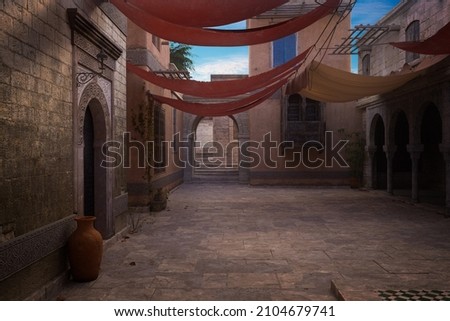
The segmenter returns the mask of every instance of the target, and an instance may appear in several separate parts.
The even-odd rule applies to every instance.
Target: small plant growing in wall
[[[150,94],[147,94],[141,103],[132,108],[131,117],[132,139],[140,141],[145,145],[146,143],[154,140],[154,129],[155,125],[154,114],[154,101]],[[149,148],[147,151],[147,158],[145,162],[145,169],[141,179],[149,185],[153,176],[152,162],[153,158],[153,149]],[[143,222],[142,215],[143,213],[139,211],[130,211],[129,220],[131,233],[135,233],[138,232]],[[151,191],[149,191],[148,199],[151,200],[153,196]]]
[[[142,225],[142,220],[141,213],[137,212],[138,213],[132,212],[130,212],[129,215],[129,220],[130,228],[129,233],[132,234],[137,233],[141,227]]]
[[[140,140],[145,143],[154,140],[154,101],[151,95],[147,95],[145,100],[134,109],[131,118],[132,126],[136,134],[140,136]],[[150,183],[152,176],[151,166],[146,166],[146,171],[143,178]],[[154,150],[151,149],[147,150],[148,156],[146,164],[150,164],[150,162],[153,158],[152,151]],[[136,139],[136,136],[131,138]]]
[[[365,148],[366,144],[363,132],[356,132],[346,133],[344,129],[340,129],[339,132],[348,142],[345,148],[346,161],[349,164],[351,176],[351,180],[350,184],[352,188],[356,188],[361,186],[362,184],[364,168],[365,152]]]

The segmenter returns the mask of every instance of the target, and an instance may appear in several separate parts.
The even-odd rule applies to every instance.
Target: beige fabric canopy
[[[313,61],[304,72],[294,78],[288,85],[286,90],[287,94],[299,93],[308,98],[324,102],[343,102],[354,101],[365,97],[389,92],[400,87],[421,74],[423,69],[403,74],[398,74],[386,76],[366,76],[352,73],[337,69],[315,61]]]

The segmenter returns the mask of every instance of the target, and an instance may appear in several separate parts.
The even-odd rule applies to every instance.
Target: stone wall
[[[365,182],[368,187],[385,189],[390,193],[409,196],[413,202],[423,201],[445,206],[450,214],[450,175],[448,168],[449,132],[448,128],[450,104],[448,97],[449,71],[449,62],[448,57],[427,68],[422,75],[412,80],[403,86],[389,93],[360,100],[358,106],[363,112],[367,146],[367,154],[365,172]],[[420,21],[420,41],[429,38],[450,21],[450,0],[426,1],[408,0],[401,3],[378,22],[381,26],[394,26],[393,30],[386,33],[368,50],[363,54],[370,54],[371,68],[371,75],[388,75],[393,72],[414,67],[430,57],[423,55],[405,65],[406,59],[406,52],[389,45],[389,42],[405,41],[406,29],[414,20]],[[377,133],[377,128],[384,128],[383,141]],[[377,166],[382,160],[385,168]],[[379,178],[383,178],[383,184],[378,184]]]
[[[126,27],[117,20],[112,21],[111,16],[120,17],[106,2],[97,7],[97,1],[53,0],[29,1],[23,0],[7,0],[0,3],[0,137],[0,215],[0,277],[1,299],[24,299],[67,268],[64,247],[68,236],[74,227],[72,218],[77,202],[74,194],[77,179],[74,174],[75,125],[79,120],[74,118],[74,108],[78,107],[77,87],[74,81],[77,61],[74,57],[74,49],[67,8],[76,8],[81,16],[88,20],[107,38],[119,48],[125,49]],[[111,137],[118,137],[126,128],[126,98],[125,54],[114,63],[110,79],[99,77],[99,81],[110,82],[112,89],[108,98],[111,102]],[[122,169],[117,169],[112,174],[112,192],[109,196],[113,204],[123,204],[123,199],[126,195],[126,186]],[[114,212],[118,218],[126,210],[123,206]]]
[[[129,116],[127,120],[127,129],[131,136],[133,148],[128,148],[131,163],[127,171],[127,179],[129,194],[129,206],[135,211],[142,211],[146,212],[150,209],[152,200],[158,189],[163,188],[169,190],[182,183],[183,169],[177,166],[178,150],[169,145],[175,135],[182,132],[182,113],[169,106],[157,103],[150,95],[154,94],[172,97],[172,92],[154,85],[129,72],[127,78],[127,112]],[[129,36],[127,40],[127,58],[131,63],[153,71],[171,71],[169,43],[150,34],[140,28],[130,21],[129,26]],[[166,165],[155,169],[153,160],[154,152],[149,144],[155,141],[155,129],[163,126],[165,130],[165,134],[159,133],[166,143],[165,147]],[[148,157],[143,165],[138,163],[143,160],[144,152]],[[157,113],[161,117],[160,123],[156,126]],[[135,146],[144,147],[138,150]]]
[[[379,75],[381,76],[388,75],[393,71],[398,71],[404,67],[406,56],[406,52],[391,46],[381,45],[391,42],[399,42],[406,41],[406,29],[413,20],[420,20],[420,39],[423,40],[432,36],[450,20],[450,0],[432,1],[409,0],[401,2],[394,10],[380,20],[378,24],[385,26],[394,26],[399,28],[393,28],[379,39],[375,44],[381,44],[372,46],[369,52],[371,56],[370,65],[371,75]]]
[[[14,236],[20,236],[35,229],[72,214],[72,195],[73,191],[72,170],[72,70],[70,30],[65,9],[58,1],[3,1],[0,13],[1,35],[0,63],[2,72],[1,82],[0,122],[2,159],[0,168],[2,204],[2,211],[0,215],[0,224],[14,223]]]

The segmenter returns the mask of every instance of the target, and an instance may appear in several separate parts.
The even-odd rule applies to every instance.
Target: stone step
[[[218,168],[202,166],[204,167],[198,167],[194,169],[193,182],[218,183],[239,183],[239,172],[237,167],[216,167]]]
[[[198,161],[194,164],[196,164],[196,167],[212,167],[217,168],[215,167],[228,168],[238,168],[238,164],[233,163],[229,162],[225,162],[203,161]]]
[[[238,171],[237,169],[217,168],[195,168],[194,170],[194,174],[211,175],[217,175],[224,176],[231,175],[229,176],[238,175]]]
[[[204,175],[194,174],[192,178],[192,183],[231,183],[235,184],[239,182],[239,176],[237,175]]]

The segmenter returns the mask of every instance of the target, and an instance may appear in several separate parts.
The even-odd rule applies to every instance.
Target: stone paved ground
[[[56,299],[65,300],[333,300],[337,297],[352,300],[380,299],[376,290],[410,290],[415,289],[450,290],[450,220],[430,208],[409,204],[380,192],[343,189],[321,189],[286,187],[251,187],[240,185],[185,184],[170,194],[168,210],[146,217],[139,231],[124,238],[107,248],[104,255],[100,277],[92,283],[69,283]]]

